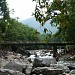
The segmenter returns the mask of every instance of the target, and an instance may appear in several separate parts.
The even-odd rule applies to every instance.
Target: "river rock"
[[[30,66],[28,66],[25,71],[25,73],[26,75],[30,75],[32,71],[32,67]]]
[[[7,69],[0,69],[0,75],[26,75],[18,71],[15,71]]]
[[[49,67],[36,67],[38,68],[34,68],[32,71],[32,75],[34,74],[39,75],[39,74],[48,75],[54,75],[63,74],[63,70],[61,69],[53,69]]]
[[[70,75],[75,75],[75,69],[74,69],[70,71]]]
[[[24,55],[28,56],[29,57],[31,55],[29,51],[24,49],[23,47],[19,47],[19,48],[16,52],[21,54]]]
[[[24,68],[28,65],[23,65],[22,63],[13,61],[11,61],[2,68],[11,70],[15,71],[19,71],[22,72],[23,68]]]
[[[42,61],[37,58],[35,58],[33,63],[33,67],[44,67],[46,65],[42,64]]]
[[[42,56],[32,55],[28,58],[30,62],[32,61],[34,67],[45,67],[45,66],[49,67],[52,62],[52,64],[55,63],[55,58],[52,56],[47,56],[49,55],[45,56],[46,55]]]

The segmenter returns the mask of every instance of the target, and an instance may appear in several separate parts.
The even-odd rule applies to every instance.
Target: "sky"
[[[8,7],[11,9],[9,10],[14,9],[15,13],[14,11],[14,16],[13,14],[10,16],[15,18],[18,17],[20,19],[18,20],[23,20],[33,17],[32,14],[34,12],[36,4],[35,2],[32,2],[32,0],[7,0],[8,6]],[[50,0],[51,3],[53,0]]]
[[[14,11],[14,16],[12,13],[11,17],[15,17],[13,18],[19,17],[20,20],[29,19],[27,18],[33,17],[32,14],[34,12],[35,6],[35,2],[32,2],[32,0],[7,0],[8,6],[10,10],[13,9],[14,9],[15,13]]]

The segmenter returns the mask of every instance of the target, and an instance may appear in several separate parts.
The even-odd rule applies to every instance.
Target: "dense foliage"
[[[53,0],[53,2],[49,2],[52,0],[34,0],[32,1],[36,1],[36,5],[35,12],[33,15],[35,16],[36,20],[40,22],[42,26],[43,25],[44,25],[45,22],[49,20],[50,20],[51,24],[55,26],[58,26],[58,32],[57,31],[56,36],[58,33],[58,36],[59,36],[66,41],[71,42],[75,42],[75,27],[74,23],[75,19],[75,0]]]
[[[10,12],[6,0],[0,0],[0,42],[53,42],[53,41],[56,41],[56,39],[54,39],[55,37],[52,36],[51,32],[48,33],[46,33],[47,29],[44,29],[44,32],[45,32],[44,34],[41,34],[39,33],[34,29],[33,28],[27,26],[27,25],[24,25],[22,23],[18,22],[18,20],[10,18]],[[43,23],[45,23],[46,21],[46,20],[40,17],[38,19],[36,18],[36,20],[39,20],[41,24],[42,23],[43,26]],[[37,17],[40,16],[39,14],[40,12],[38,13],[38,11],[35,10],[36,12],[35,13],[38,13],[38,16],[37,16],[37,14],[34,16]],[[42,20],[43,20],[43,23],[42,23]],[[41,16],[43,16],[42,14]],[[46,33],[46,34],[45,33]]]
[[[36,33],[36,30],[27,26],[28,25],[23,25],[23,24],[14,19],[11,19],[9,23],[8,30],[6,32],[5,41],[10,41],[23,42],[33,42],[38,41],[38,36],[37,38],[38,33]]]
[[[11,41],[15,42],[13,41],[20,42],[34,42],[38,40],[39,41],[38,37],[36,36],[38,36],[37,33],[39,34],[35,29],[31,28],[26,25],[23,25],[23,24],[19,22],[15,19],[10,18],[10,13],[6,0],[0,0],[0,42],[7,41],[13,42]]]
[[[0,41],[4,39],[2,38],[4,38],[6,34],[4,33],[7,31],[8,23],[10,18],[9,11],[9,7],[8,9],[6,0],[0,0]]]

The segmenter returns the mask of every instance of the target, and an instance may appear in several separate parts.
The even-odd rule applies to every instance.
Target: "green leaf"
[[[44,30],[45,33],[48,31],[45,27]]]

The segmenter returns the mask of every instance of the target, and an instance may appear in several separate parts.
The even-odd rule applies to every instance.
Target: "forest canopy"
[[[23,41],[28,42],[26,41],[33,42],[41,41],[46,42],[44,41],[49,42],[53,41],[52,39],[56,40],[55,41],[59,40],[57,41],[63,40],[65,42],[75,42],[75,24],[74,26],[75,18],[75,1],[73,0],[53,0],[53,2],[49,2],[52,0],[32,0],[36,2],[35,12],[33,12],[34,17],[35,15],[36,21],[39,21],[42,26],[46,23],[44,22],[50,21],[51,25],[56,26],[58,27],[58,31],[54,34],[52,36],[52,34],[42,34],[44,35],[43,38],[41,34],[37,32],[38,31],[34,29],[27,26],[28,25],[23,25],[22,23],[18,22],[18,20],[11,18],[10,15],[9,6],[8,8],[7,1],[5,0],[0,0],[0,42],[3,41]],[[47,29],[44,29],[44,32],[46,33]]]
[[[23,23],[17,22],[19,21],[10,17],[10,13],[8,5],[6,0],[0,0],[0,42],[7,41],[13,42],[11,41],[15,42],[13,41],[20,42],[29,42],[33,41],[31,42],[36,41],[38,40],[37,35],[37,31],[36,30],[32,28],[27,26],[28,25],[21,24]],[[38,34],[39,34],[39,33],[38,32]]]
[[[43,26],[45,22],[49,20],[51,24],[51,25],[58,26],[58,32],[54,35],[58,35],[57,36],[62,38],[66,43],[66,41],[69,42],[75,42],[75,23],[74,25],[75,17],[75,0],[53,0],[53,2],[49,2],[52,0],[32,0],[36,2],[36,4],[35,11],[33,15],[35,16],[37,22],[38,20],[42,26]]]

